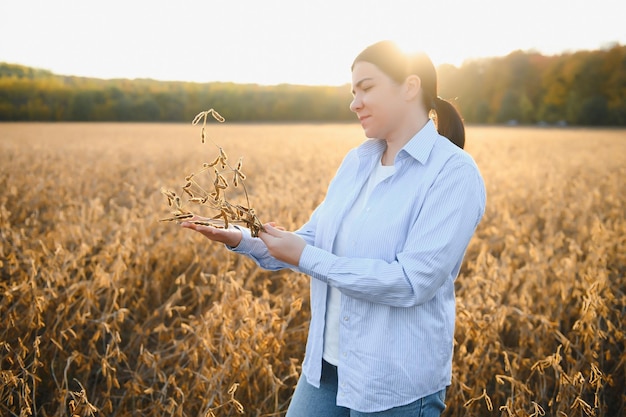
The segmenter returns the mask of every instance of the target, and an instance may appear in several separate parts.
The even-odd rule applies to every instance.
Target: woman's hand
[[[265,231],[260,233],[259,237],[265,244],[270,254],[271,255],[278,260],[288,263],[295,266],[298,266],[301,255],[306,245],[304,239],[294,233],[285,231],[281,228],[275,227],[274,223],[269,223],[264,225]]]
[[[231,228],[226,229],[192,223],[192,221],[204,221],[208,220],[200,217],[195,217],[187,221],[185,221],[180,224],[182,227],[197,231],[209,239],[213,241],[222,243],[230,247],[234,247],[238,246],[242,238],[242,233],[239,229]]]

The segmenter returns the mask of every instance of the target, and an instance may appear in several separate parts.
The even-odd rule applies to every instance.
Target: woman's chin
[[[377,136],[375,130],[371,128],[363,127],[363,129],[364,133],[367,138],[373,139],[377,138]]]

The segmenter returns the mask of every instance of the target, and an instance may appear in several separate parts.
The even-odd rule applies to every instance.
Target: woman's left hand
[[[306,245],[304,239],[292,232],[285,231],[275,227],[273,223],[269,223],[264,225],[265,232],[260,232],[259,237],[266,245],[270,254],[271,255],[278,260],[288,263],[295,266],[298,266],[301,255]]]

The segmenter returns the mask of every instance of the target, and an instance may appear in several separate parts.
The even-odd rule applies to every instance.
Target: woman
[[[287,413],[288,417],[315,416],[439,416],[445,407],[445,391],[451,380],[455,310],[454,281],[458,275],[466,248],[485,210],[485,190],[482,178],[472,158],[464,150],[464,130],[461,118],[452,105],[438,97],[436,70],[425,54],[406,56],[392,42],[384,41],[370,46],[357,56],[352,67],[352,101],[349,108],[358,116],[368,140],[348,153],[329,186],[325,200],[314,211],[309,221],[296,232],[288,232],[268,224],[257,239],[244,228],[217,229],[188,223],[181,224],[254,259],[264,269],[292,268],[311,276],[311,320],[302,373]]]

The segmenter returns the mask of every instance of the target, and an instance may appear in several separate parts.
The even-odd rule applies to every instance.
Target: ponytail
[[[463,150],[465,142],[465,130],[463,121],[458,111],[450,102],[439,97],[432,100],[432,108],[436,115],[436,123],[439,134],[449,139],[453,143]]]

